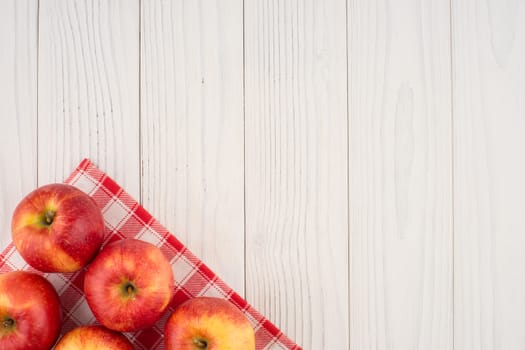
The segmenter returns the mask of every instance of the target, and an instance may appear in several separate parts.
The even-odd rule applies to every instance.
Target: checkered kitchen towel
[[[103,212],[106,228],[106,243],[124,238],[135,238],[150,242],[159,247],[170,261],[173,269],[176,285],[176,292],[171,305],[160,321],[151,328],[137,332],[125,333],[137,349],[164,349],[163,338],[163,330],[166,320],[177,305],[195,296],[210,296],[221,297],[229,300],[245,313],[255,329],[257,350],[268,349],[289,349],[300,350],[301,348],[288,338],[275,326],[266,319],[220,279],[201,261],[196,257],[114,181],[85,158],[65,182],[75,186],[93,197]],[[97,323],[83,295],[83,282],[85,270],[79,272],[64,274],[59,273],[45,274],[58,291],[65,311],[64,325],[62,331],[64,333],[80,325]],[[37,272],[25,263],[11,243],[0,255],[0,272],[4,272],[21,269]]]

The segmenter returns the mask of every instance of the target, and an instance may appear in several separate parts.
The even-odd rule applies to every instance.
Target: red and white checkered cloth
[[[175,295],[173,301],[161,320],[151,328],[144,330],[125,334],[137,349],[164,349],[163,331],[166,320],[177,305],[195,296],[208,296],[221,297],[229,300],[243,311],[254,327],[256,336],[256,349],[287,349],[300,350],[301,348],[287,337],[274,325],[264,317],[228,286],[191,252],[114,181],[87,159],[84,159],[65,182],[75,186],[94,198],[101,209],[105,220],[106,232],[105,244],[124,238],[135,238],[150,242],[159,247],[169,260],[172,266],[175,279]],[[85,269],[77,272],[65,274],[60,273],[44,274],[59,293],[64,311],[64,322],[62,334],[80,325],[97,323],[83,295],[83,284]],[[23,270],[36,271],[27,265],[11,243],[0,255],[0,272]]]

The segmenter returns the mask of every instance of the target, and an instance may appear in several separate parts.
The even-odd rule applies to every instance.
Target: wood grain
[[[350,349],[432,349],[441,350],[453,348],[453,332],[452,195],[450,49],[450,15],[448,2],[406,0],[393,2],[349,0],[348,12],[349,194],[350,261]]]
[[[139,150],[139,0],[95,1],[77,1],[41,0],[40,5],[38,94],[39,92],[38,157],[39,183],[60,182],[69,174],[82,158],[88,157],[105,171],[113,176],[130,194],[139,198],[140,189]]]
[[[243,61],[242,0],[212,1],[148,1],[142,1],[141,18],[141,87],[142,195],[144,205],[198,256],[241,295],[244,290],[244,234],[243,105]]]
[[[264,1],[246,0],[245,5],[245,106],[246,228],[247,298],[271,320],[306,349],[348,349],[348,292],[347,147],[345,0],[316,1]]]
[[[454,101],[455,264],[455,348],[464,350],[475,349],[525,349],[525,334],[522,329],[525,319],[525,256],[522,249],[525,244],[525,158],[523,154],[525,149],[525,32],[525,5],[518,1],[453,1],[453,67]]]
[[[23,196],[35,188],[37,184],[36,172],[37,166],[37,82],[37,20],[38,2],[33,0],[21,1],[0,1],[0,124],[2,128],[2,134],[0,140],[0,249],[4,248],[11,240],[11,217],[14,209]]]

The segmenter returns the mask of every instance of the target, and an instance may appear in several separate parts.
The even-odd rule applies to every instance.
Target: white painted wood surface
[[[221,276],[305,349],[525,349],[525,258],[521,251],[524,239],[525,156],[525,5],[518,0],[385,1],[345,0],[214,0],[111,0],[0,0],[0,246],[10,242],[10,215],[23,194],[46,182],[61,181],[83,157],[88,157],[117,180]]]
[[[452,8],[453,48],[454,167],[455,199],[455,343],[457,349],[525,349],[525,336],[522,327],[525,323],[525,256],[522,248],[525,243],[525,23],[525,3],[518,1],[494,1],[480,2],[469,0],[456,2]]]
[[[253,0],[245,2],[245,85],[246,249],[246,278],[247,298],[291,337],[303,345],[305,349],[348,349],[348,232],[347,211],[347,148],[345,2],[340,0],[279,2]]]
[[[38,95],[38,184],[62,181],[83,158],[88,157],[110,174],[134,196],[139,197],[140,189],[139,161],[140,157],[139,116],[139,0],[103,1],[79,1],[41,0],[39,6]]]
[[[242,1],[236,0],[206,2],[190,1],[155,1],[142,1],[141,16],[141,126],[142,198],[144,206],[183,241],[198,256],[208,263],[229,284],[240,293],[244,294],[244,247],[243,78],[243,22]]]
[[[446,350],[453,349],[452,220],[451,112],[449,2],[404,0],[391,4],[380,1],[353,1],[348,2],[349,104],[349,215],[350,239],[350,336],[352,349],[425,349]]]
[[[3,249],[10,241],[11,234],[10,227],[11,215],[20,198],[37,186],[37,66],[38,4],[36,0],[18,1],[2,1],[0,3],[0,122],[1,128],[0,149],[0,242]]]

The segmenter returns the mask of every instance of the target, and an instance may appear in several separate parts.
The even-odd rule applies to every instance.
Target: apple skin
[[[40,187],[30,193],[20,201],[13,214],[12,221],[12,236],[14,244],[20,254],[29,265],[42,272],[74,272],[85,266],[99,250],[104,238],[104,223],[101,211],[93,199],[79,189],[69,185],[56,183]]]
[[[84,281],[84,290],[87,302],[98,321],[106,327],[116,331],[125,332],[148,328],[157,322],[165,311],[173,296],[174,290],[174,279],[171,265],[160,249],[150,243],[135,239],[125,239],[109,244],[103,248],[87,269]]]
[[[255,350],[255,337],[253,328],[247,318],[237,307],[227,300],[211,297],[195,297],[178,306],[168,319],[164,330],[166,350]]]
[[[59,341],[53,350],[92,350],[96,349],[113,350],[134,350],[133,346],[127,338],[123,334],[113,331],[101,326],[80,326],[66,333]]]
[[[22,271],[12,271],[0,275],[0,349],[23,350],[49,350],[55,342],[59,334],[61,327],[62,313],[58,294],[50,282],[43,277],[34,273]]]

